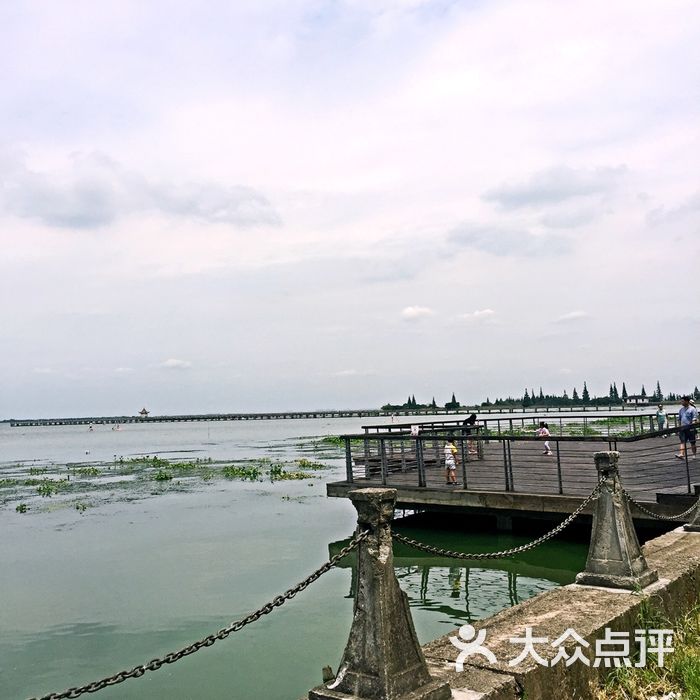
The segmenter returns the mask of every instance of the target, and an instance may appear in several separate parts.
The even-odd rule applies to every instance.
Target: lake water
[[[358,431],[365,418],[304,420],[128,425],[116,432],[111,426],[24,428],[0,427],[0,699],[25,698],[84,684],[182,648],[248,614],[297,582],[327,559],[353,532],[356,514],[348,500],[325,497],[325,483],[344,478],[342,452],[319,441],[320,437]],[[229,638],[176,663],[99,693],[99,697],[150,700],[216,699],[220,698],[294,700],[319,683],[324,664],[337,668],[351,623],[353,578],[347,561],[282,607]],[[430,558],[404,547],[395,547],[397,575],[410,600],[418,637],[424,642],[557,585],[571,582],[585,562],[586,546],[557,539],[513,560],[464,567],[458,562]],[[127,469],[120,464],[146,455],[172,459],[231,461],[271,460],[291,464],[300,457],[329,465],[300,481],[244,481],[224,478],[208,465],[161,482],[154,479],[155,470]],[[464,551],[499,549],[526,542],[529,536],[470,533],[467,520],[460,531],[409,531],[417,539]],[[61,480],[68,471],[66,464],[73,467],[70,489],[41,498],[34,482]]]

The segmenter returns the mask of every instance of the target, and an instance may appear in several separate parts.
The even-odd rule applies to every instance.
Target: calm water
[[[302,456],[321,459],[332,467],[305,481],[262,482],[182,480],[182,484],[145,482],[136,489],[111,492],[107,484],[85,512],[76,511],[73,498],[22,498],[31,509],[25,514],[16,513],[17,502],[0,489],[0,698],[25,698],[84,684],[180,648],[244,616],[306,576],[352,533],[356,516],[349,501],[325,498],[325,482],[343,477],[342,459],[313,444],[312,437],[357,431],[363,420],[321,419],[257,422],[130,425],[113,432],[109,426],[15,429],[0,424],[0,478],[26,472],[28,467],[114,461],[114,456],[159,455],[167,457],[292,460]],[[323,665],[337,667],[351,622],[353,578],[349,563],[325,575],[291,602],[238,633],[175,664],[101,692],[99,697],[149,700],[221,698],[295,700],[320,681]],[[512,561],[466,567],[396,546],[396,573],[409,596],[419,637],[423,642],[452,630],[467,619],[482,618],[550,587],[570,582],[585,561],[586,547],[558,540]],[[464,532],[410,530],[417,538],[453,548],[489,550],[527,541],[527,537],[468,533]]]

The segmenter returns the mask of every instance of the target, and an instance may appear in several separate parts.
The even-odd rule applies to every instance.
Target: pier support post
[[[658,579],[657,571],[649,569],[640,547],[629,508],[629,504],[622,491],[618,469],[619,452],[609,451],[595,453],[595,462],[598,475],[604,482],[595,506],[590,546],[585,570],[577,575],[576,583],[581,584],[625,589],[644,588]]]
[[[370,532],[369,537],[359,544],[357,559],[357,587],[354,601],[353,620],[345,651],[335,679],[310,691],[308,695],[309,700],[448,700],[452,694],[448,683],[430,677],[414,627],[406,594],[400,588],[394,572],[391,529],[390,524],[393,517],[397,490],[385,488],[353,490],[348,494],[358,512],[358,529]]]

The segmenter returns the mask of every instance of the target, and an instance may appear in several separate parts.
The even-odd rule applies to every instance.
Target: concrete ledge
[[[397,508],[449,509],[488,513],[506,511],[510,514],[531,517],[538,515],[562,515],[567,516],[577,508],[588,494],[581,496],[549,494],[534,494],[519,492],[465,490],[459,488],[448,490],[427,487],[390,485],[397,490]],[[687,507],[685,497],[672,496],[663,498],[661,503],[644,502],[649,508],[662,515],[672,516]],[[347,497],[350,491],[368,485],[359,480],[355,483],[335,482],[326,484],[326,492],[329,497]],[[631,504],[630,509],[634,519],[638,521],[658,522]],[[590,505],[582,512],[590,517],[593,507]]]
[[[685,533],[680,527],[647,543],[642,549],[650,567],[658,570],[660,580],[649,586],[641,593],[573,584],[549,591],[475,624],[476,630],[484,629],[487,633],[484,645],[496,655],[497,663],[490,663],[485,657],[473,656],[466,662],[462,673],[457,673],[454,666],[458,652],[449,639],[455,632],[440,638],[422,647],[432,674],[450,682],[455,700],[509,700],[524,698],[540,700],[591,700],[595,689],[604,675],[610,671],[603,666],[592,668],[594,642],[603,638],[605,628],[631,633],[632,640],[642,605],[648,601],[654,609],[671,620],[685,613],[697,603],[700,590],[700,533]],[[523,637],[529,625],[534,637],[548,637],[550,643],[571,627],[592,646],[587,651],[592,666],[577,661],[568,667],[562,661],[552,667],[541,666],[531,656],[512,668],[507,662],[519,655],[524,646],[509,643],[510,637]],[[558,651],[549,644],[538,644],[535,648],[544,659],[551,660]],[[570,639],[564,647],[571,654],[576,645]]]

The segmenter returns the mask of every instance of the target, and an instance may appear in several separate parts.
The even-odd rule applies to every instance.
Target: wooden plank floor
[[[692,483],[700,483],[700,460],[689,459],[688,463],[675,457],[678,450],[678,440],[658,437],[627,443],[618,442],[620,476],[623,485],[636,499],[647,502],[657,502],[657,493],[688,494],[688,479]],[[532,441],[511,441],[506,447],[512,469],[512,492],[525,494],[556,495],[560,493],[556,442],[552,441],[553,456],[543,454],[542,442]],[[561,491],[562,495],[585,496],[595,487],[597,476],[593,456],[595,452],[608,449],[607,443],[574,442],[562,441],[559,445],[559,462],[561,466]],[[503,442],[494,440],[483,443],[482,458],[468,457],[465,487],[461,463],[457,469],[458,489],[472,491],[506,492]],[[403,456],[393,448],[387,451],[386,485],[398,487],[418,487],[418,473],[414,453],[404,449]],[[442,460],[442,443],[426,444],[424,452],[426,487],[432,490],[455,490],[445,483],[445,472]],[[354,455],[354,475],[356,483],[368,486],[383,483],[379,457],[370,458],[368,471],[364,455],[359,449]]]

